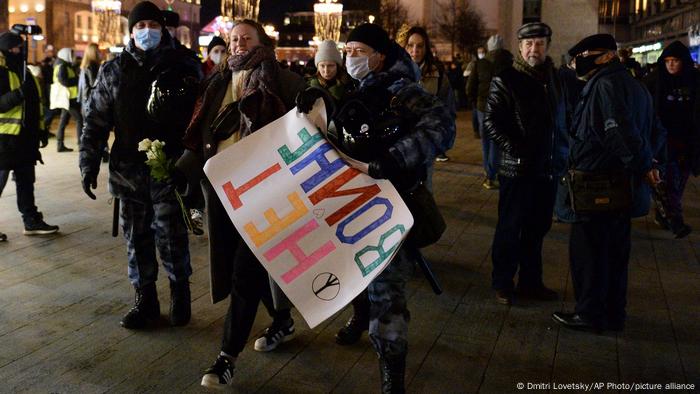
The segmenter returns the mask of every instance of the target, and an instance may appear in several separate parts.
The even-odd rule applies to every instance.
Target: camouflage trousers
[[[407,308],[406,293],[406,284],[413,275],[415,268],[415,263],[402,247],[391,264],[376,278],[370,284],[367,289],[370,303],[370,314],[369,337],[378,354],[383,357],[388,358],[406,356],[407,350],[408,324],[410,320],[410,314]]]
[[[180,207],[173,193],[171,197],[159,199],[156,201],[137,201],[130,199],[121,199],[120,216],[122,228],[127,245],[128,259],[128,277],[133,286],[139,288],[156,281],[158,273],[158,263],[156,257],[156,248],[169,279],[173,281],[186,280],[192,273],[188,241],[187,229],[183,219]],[[149,188],[159,188],[163,185],[152,181]]]

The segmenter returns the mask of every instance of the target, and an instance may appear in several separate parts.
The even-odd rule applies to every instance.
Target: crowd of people
[[[171,33],[179,18],[145,0],[130,10],[128,22],[131,39],[122,53],[103,62],[96,44],[89,45],[80,62],[70,48],[59,49],[56,60],[51,47],[41,65],[23,70],[23,37],[13,32],[0,33],[0,193],[12,172],[26,235],[56,233],[59,227],[47,224],[34,204],[35,164],[41,161],[40,149],[47,146],[52,117],[61,114],[56,136],[58,153],[73,151],[65,143],[65,130],[70,118],[76,120],[82,188],[92,200],[102,162],[109,162],[109,192],[120,201],[119,217],[127,247],[128,278],[135,291],[134,305],[120,321],[126,329],[142,329],[161,316],[156,286],[159,254],[171,288],[169,319],[173,326],[187,325],[192,316],[189,278],[192,274],[187,227],[176,196],[183,195],[190,207],[205,211],[208,232],[211,294],[214,302],[230,299],[220,349],[202,378],[202,385],[216,389],[233,383],[236,360],[248,341],[261,300],[273,322],[254,343],[255,351],[271,351],[295,335],[290,304],[234,227],[202,169],[207,160],[295,108],[308,114],[319,97],[326,102],[330,118],[342,123],[343,115],[359,102],[370,114],[400,113],[401,134],[389,143],[378,143],[369,160],[367,174],[374,178],[390,180],[403,197],[422,187],[433,193],[432,177],[435,161],[445,161],[455,139],[457,110],[471,102],[475,135],[482,140],[485,189],[499,189],[498,218],[492,245],[492,285],[497,303],[511,305],[519,299],[557,300],[558,294],[543,283],[542,245],[553,220],[571,223],[569,255],[576,302],[574,312],[553,312],[552,319],[568,328],[598,331],[624,329],[628,262],[631,246],[631,218],[647,215],[653,196],[656,222],[681,239],[692,230],[684,221],[681,200],[690,174],[700,174],[700,78],[687,47],[676,41],[664,49],[656,69],[647,75],[606,33],[586,37],[570,49],[565,64],[558,68],[547,54],[555,33],[543,22],[528,23],[518,28],[518,51],[508,52],[498,34],[488,38],[464,72],[459,59],[446,66],[435,57],[427,30],[416,25],[394,40],[377,24],[362,24],[351,30],[341,53],[335,41],[320,42],[312,62],[299,71],[275,58],[274,42],[256,20],[237,20],[227,38],[212,38],[203,63]],[[352,303],[353,315],[335,336],[339,345],[353,345],[366,332],[379,357],[382,393],[403,393],[410,317],[405,291],[420,252],[418,246],[406,241],[388,267]],[[164,179],[152,177],[139,144],[146,138],[163,142],[166,155],[178,161]]]

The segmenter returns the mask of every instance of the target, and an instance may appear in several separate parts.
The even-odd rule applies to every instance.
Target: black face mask
[[[589,74],[590,72],[603,66],[603,64],[596,64],[595,62],[602,54],[597,55],[585,56],[580,55],[576,56],[576,73],[578,77],[583,77]]]

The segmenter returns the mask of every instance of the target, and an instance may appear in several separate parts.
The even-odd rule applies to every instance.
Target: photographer
[[[25,60],[22,53],[24,42],[21,36],[13,32],[0,33],[0,195],[11,170],[13,171],[17,190],[17,203],[24,222],[24,235],[50,234],[58,231],[58,226],[48,225],[35,205],[34,196],[35,166],[37,161],[41,161],[40,146],[45,147],[48,142],[48,134],[44,127],[41,99],[41,91],[39,83],[28,70],[23,70]],[[22,81],[22,77],[26,72],[26,80]]]

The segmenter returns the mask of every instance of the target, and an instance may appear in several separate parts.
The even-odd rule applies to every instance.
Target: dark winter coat
[[[379,72],[372,72],[361,80],[356,92],[357,95],[372,98],[367,103],[369,109],[380,113],[391,105],[403,114],[411,114],[411,129],[390,147],[387,152],[399,166],[401,172],[423,172],[433,161],[437,154],[448,151],[453,145],[455,138],[455,120],[452,112],[438,97],[427,92],[419,85],[420,70],[403,48],[394,43],[386,57],[384,69]],[[383,96],[390,99],[384,101]]]
[[[217,153],[218,143],[211,132],[210,127],[220,109],[232,77],[231,72],[227,69],[213,73],[203,88],[203,93],[198,104],[204,112],[189,126],[184,139],[185,152],[175,166],[187,175],[191,190],[199,185],[204,195],[208,221],[211,298],[215,303],[227,298],[231,290],[232,269],[235,253],[236,239],[240,237],[203,172],[204,163]],[[296,95],[307,87],[302,77],[286,69],[281,69],[278,75],[280,97],[288,110],[293,109]]]
[[[165,124],[151,119],[146,112],[147,102],[151,92],[151,84],[161,73],[168,72],[180,73],[183,79],[193,78],[199,80],[201,73],[200,65],[190,55],[175,48],[168,35],[164,35],[159,47],[152,51],[146,52],[137,49],[132,39],[124,51],[114,59],[103,64],[99,71],[96,84],[87,105],[81,142],[79,164],[83,174],[89,173],[94,175],[98,173],[103,147],[109,135],[110,130],[114,129],[115,137],[110,154],[110,191],[114,196],[139,201],[151,201],[145,194],[149,189],[139,186],[148,184],[149,173],[145,163],[146,158],[144,152],[138,152],[138,143],[146,138],[165,142],[164,151],[167,157],[178,158],[183,150],[181,141],[187,123],[174,122]],[[173,119],[184,119],[181,113],[173,114]]]
[[[428,65],[424,64],[421,67],[420,85],[429,93],[436,96],[446,105],[452,116],[456,118],[456,100],[453,89],[444,69],[441,64]]]
[[[627,170],[632,175],[635,188],[633,205],[631,211],[632,217],[643,216],[648,213],[650,201],[650,191],[645,181],[645,174],[652,169],[652,154],[654,142],[652,138],[655,117],[653,112],[651,96],[641,83],[635,80],[621,63],[613,62],[600,70],[587,82],[581,94],[581,99],[574,115],[571,136],[570,160],[572,168],[583,171],[598,172]],[[585,216],[576,215],[578,220],[586,220]]]
[[[687,47],[677,40],[665,48],[658,60],[658,68],[648,75],[644,81],[652,96],[654,109],[667,133],[667,158],[672,161],[689,160],[690,167],[695,175],[700,174],[700,96],[700,71],[694,68],[694,62]],[[664,63],[664,59],[669,56],[677,57],[682,60],[683,64],[681,75],[673,76],[669,74]]]
[[[343,100],[354,88],[354,84],[349,76],[343,71],[338,71],[339,75],[330,82],[322,81],[320,76],[316,76],[308,80],[308,86],[322,89],[329,93],[333,98],[336,104]]]
[[[40,140],[45,132],[40,126],[41,106],[39,91],[35,84],[31,84],[32,88],[26,96],[18,89],[10,90],[9,70],[5,65],[5,59],[0,53],[0,113],[7,112],[18,105],[24,103],[24,110],[23,125],[18,135],[0,134],[0,170],[9,170],[30,165],[35,165],[37,161],[41,161],[41,155],[39,151]],[[22,78],[21,67],[12,71],[21,79]],[[33,78],[31,72],[26,70],[28,78]]]
[[[91,63],[87,68],[81,68],[78,85],[79,89],[78,98],[81,105],[86,107],[89,96],[91,92],[95,86],[97,80],[97,76],[99,69],[99,64],[95,63]]]
[[[544,80],[540,80],[527,73],[518,70],[514,67],[509,67],[496,76],[492,80],[484,118],[484,133],[496,143],[501,153],[499,173],[507,177],[533,176],[553,178],[556,174],[555,163],[559,158],[555,149],[564,124],[565,101],[558,76],[549,59],[544,68]]]

